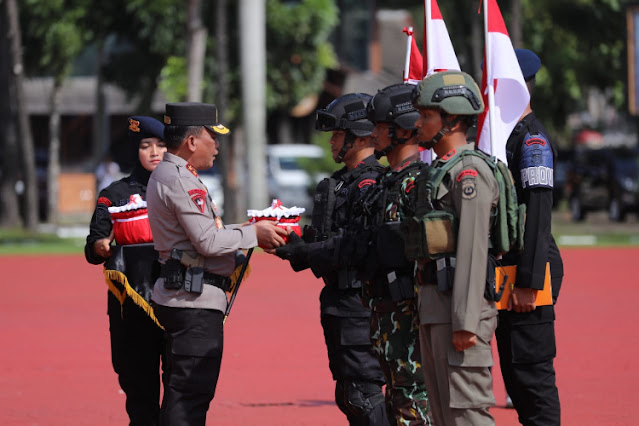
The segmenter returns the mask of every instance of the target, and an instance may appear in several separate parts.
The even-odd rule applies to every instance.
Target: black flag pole
[[[255,248],[250,248],[247,253],[246,258],[238,277],[237,282],[234,289],[229,302],[227,306],[223,322],[224,324],[230,313],[233,304],[239,290],[240,285],[243,279],[245,273],[248,267],[249,262],[252,254]]]

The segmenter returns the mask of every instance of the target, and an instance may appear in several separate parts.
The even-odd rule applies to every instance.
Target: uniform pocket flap
[[[461,352],[457,351],[453,348],[450,348],[448,352],[448,359],[449,365],[459,367],[489,367],[493,366],[493,361],[490,347],[480,347],[474,346]]]

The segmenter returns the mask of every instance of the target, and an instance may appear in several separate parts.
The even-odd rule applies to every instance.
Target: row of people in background
[[[375,95],[345,94],[317,113],[316,130],[333,132],[330,142],[334,161],[345,166],[318,185],[311,223],[301,238],[268,222],[225,226],[197,172],[211,167],[220,146],[217,138],[230,132],[218,120],[215,105],[192,103],[167,104],[165,125],[147,117],[131,117],[129,131],[133,143],[139,143],[140,170],[101,191],[85,250],[89,263],[106,263],[113,363],[127,397],[127,410],[132,424],[203,425],[215,392],[223,346],[223,319],[234,270],[238,251],[258,246],[288,261],[296,272],[310,268],[325,284],[320,296],[321,317],[331,372],[336,383],[335,401],[351,425],[494,425],[488,408],[493,405],[490,344],[496,328],[503,377],[523,425],[559,425],[559,400],[554,378],[554,307],[535,307],[535,292],[543,288],[546,262],[551,262],[554,301],[558,295],[563,270],[560,256],[550,232],[552,187],[521,182],[519,173],[532,165],[552,167],[556,150],[529,107],[508,142],[509,166],[515,178],[519,200],[528,206],[523,253],[508,254],[519,269],[511,302],[513,311],[496,311],[494,298],[485,290],[496,253],[490,239],[501,192],[487,156],[480,155],[465,136],[484,108],[481,93],[472,78],[463,72],[447,71],[428,76],[415,87],[398,83],[381,90]],[[532,82],[540,64],[534,52],[516,51],[526,80]],[[420,146],[433,149],[438,158],[429,166],[420,160]],[[164,396],[159,408],[159,360],[162,353]],[[141,228],[122,233],[117,220],[139,223]],[[377,160],[385,155],[390,166],[383,168]],[[125,235],[145,234],[139,239],[120,236]],[[156,251],[147,250],[152,240]]]

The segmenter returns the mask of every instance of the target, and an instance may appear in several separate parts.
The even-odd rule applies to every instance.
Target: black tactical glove
[[[288,243],[284,246],[277,248],[275,252],[276,255],[281,258],[289,261],[295,271],[306,269],[308,266],[308,250],[309,252],[308,244],[303,241],[296,233],[293,232],[288,235]]]

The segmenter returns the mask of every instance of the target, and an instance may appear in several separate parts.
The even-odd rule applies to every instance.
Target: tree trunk
[[[92,157],[93,169],[97,168],[98,164],[103,161],[105,156],[108,151],[108,143],[106,136],[107,129],[106,120],[106,104],[105,85],[103,69],[104,53],[105,46],[103,41],[99,41],[96,60],[97,64],[96,89],[96,108],[93,119],[93,132]]]
[[[511,7],[511,15],[510,32],[514,48],[523,48],[522,33],[522,9],[521,0],[512,0]]]
[[[47,222],[56,224],[58,220],[58,179],[60,172],[60,161],[59,157],[60,149],[60,109],[63,79],[56,77],[54,83],[51,94],[50,103],[49,132],[49,159],[47,171]]]
[[[188,88],[187,95],[187,101],[194,102],[202,102],[202,87],[204,63],[204,58],[206,49],[207,29],[202,25],[201,16],[201,0],[189,0],[188,4],[187,43]]]
[[[0,7],[0,116],[5,118],[4,122],[0,129],[0,176],[0,227],[17,227],[20,221],[18,199],[15,189],[17,178],[19,157],[17,146],[15,118],[15,112],[11,101],[14,97],[13,83],[10,76],[9,57],[9,41],[6,30],[8,21],[5,7]]]
[[[228,88],[229,82],[227,76],[229,67],[228,56],[227,17],[228,15],[227,0],[217,0],[215,11],[215,29],[216,51],[215,55],[217,66],[216,84],[217,93],[215,101],[218,107],[220,122],[227,124],[225,120],[225,114],[228,107]],[[237,202],[238,197],[236,195],[238,190],[236,173],[233,167],[234,161],[234,144],[228,142],[220,151],[219,163],[221,175],[223,179],[224,201],[224,217],[227,222],[235,223],[244,221],[239,216],[239,210]],[[231,140],[228,136],[226,139]]]
[[[18,8],[16,0],[5,0],[6,2],[11,53],[11,61],[15,91],[16,108],[18,120],[19,137],[22,157],[21,162],[25,185],[25,196],[24,225],[29,231],[37,232],[38,220],[38,197],[33,142],[23,85],[23,75],[24,69],[22,61],[22,50]]]

